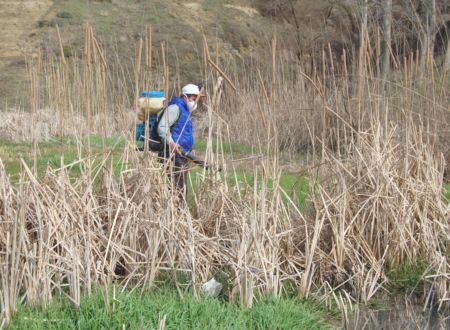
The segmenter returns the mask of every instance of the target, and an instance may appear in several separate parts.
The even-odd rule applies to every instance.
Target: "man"
[[[186,197],[186,184],[187,160],[182,155],[182,153],[188,153],[192,148],[194,141],[192,123],[190,113],[196,109],[198,99],[201,95],[199,87],[193,84],[188,84],[182,88],[180,96],[174,96],[171,100],[167,108],[163,113],[159,121],[158,130],[158,134],[167,147],[159,153],[160,158],[169,159],[174,161],[171,173],[171,177],[174,184],[177,188],[181,199]]]

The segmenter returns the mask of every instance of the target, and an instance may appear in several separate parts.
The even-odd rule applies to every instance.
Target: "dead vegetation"
[[[20,182],[13,186],[0,165],[0,274],[2,317],[6,323],[12,316],[18,300],[23,298],[29,304],[48,303],[54,294],[65,294],[77,307],[82,292],[89,293],[94,285],[118,282],[126,286],[153,286],[160,273],[170,274],[177,283],[177,272],[187,273],[193,293],[197,296],[200,285],[219,272],[226,272],[230,286],[229,299],[250,307],[258,294],[279,295],[287,283],[294,286],[301,297],[315,295],[327,301],[333,300],[344,310],[355,302],[368,303],[386,284],[386,267],[422,259],[429,261],[427,303],[449,307],[449,207],[442,197],[444,168],[442,141],[448,138],[448,96],[442,86],[446,75],[436,78],[432,62],[425,73],[419,72],[413,56],[405,59],[388,83],[380,83],[371,65],[368,43],[360,53],[362,61],[347,67],[345,57],[340,64],[324,48],[321,69],[288,65],[278,50],[274,37],[267,67],[251,67],[243,74],[234,63],[223,65],[211,58],[206,41],[201,58],[208,94],[204,107],[204,133],[208,138],[206,159],[221,166],[226,177],[235,175],[232,164],[226,163],[220,146],[212,149],[212,138],[222,142],[230,139],[251,144],[261,156],[254,161],[254,184],[234,186],[212,174],[202,173],[197,176],[198,186],[193,198],[192,212],[174,197],[161,164],[151,154],[135,152],[133,144],[127,146],[122,157],[122,167],[117,175],[108,164],[106,148],[102,166],[94,166],[90,157],[77,159],[82,173],[74,178],[69,176],[68,166],[50,169],[41,179],[24,162]],[[179,82],[170,82],[165,45],[161,45],[158,65],[152,64],[151,31],[138,44],[134,72],[130,73],[106,61],[90,27],[85,28],[85,55],[82,60],[38,62],[30,65],[32,117],[31,131],[38,121],[39,108],[50,107],[61,135],[69,124],[80,134],[97,130],[105,137],[114,131],[130,134],[130,122],[120,121],[134,104],[128,92],[159,87],[167,92]],[[280,149],[293,153],[301,151],[305,154],[311,180],[310,205],[301,211],[280,186]],[[334,69],[339,64],[344,74],[338,75]],[[115,125],[104,125],[113,116]],[[35,141],[39,133],[29,133]],[[80,122],[72,122],[79,115]]]
[[[447,274],[441,263],[448,258],[449,223],[450,209],[442,196],[444,162],[442,156],[435,153],[424,139],[423,131],[413,125],[408,126],[406,143],[401,142],[398,137],[398,127],[384,127],[376,123],[366,132],[361,132],[345,149],[345,157],[341,161],[331,152],[324,153],[331,179],[320,185],[314,199],[315,208],[318,216],[324,218],[323,248],[333,260],[333,266],[328,269],[328,276],[334,281],[341,275],[358,289],[360,300],[367,302],[377,291],[380,285],[386,281],[383,269],[397,267],[402,264],[410,264],[422,259],[428,260],[435,275],[432,280],[434,288],[440,287],[439,292],[441,303],[445,302],[449,297]]]
[[[292,204],[282,202],[283,192],[272,175],[264,175],[261,183],[245,187],[234,187],[212,176],[198,177],[201,183],[195,198],[196,217],[173,197],[161,165],[154,157],[137,153],[128,147],[123,156],[127,161],[118,178],[108,166],[92,167],[90,159],[79,159],[82,171],[78,178],[70,178],[66,167],[50,169],[41,180],[24,164],[20,182],[15,188],[10,184],[2,166],[0,170],[1,212],[1,300],[5,321],[9,320],[21,295],[29,304],[48,303],[56,292],[67,295],[76,307],[79,303],[81,292],[89,292],[94,285],[117,281],[128,286],[143,285],[152,287],[162,271],[171,274],[180,271],[188,274],[193,292],[197,294],[201,284],[221,270],[228,274],[231,288],[229,298],[250,307],[257,293],[279,295],[284,285],[289,282],[297,287],[300,296],[328,292],[325,296],[347,296],[350,304],[357,301],[368,303],[386,282],[385,270],[387,265],[393,266],[423,258],[430,262],[431,303],[437,301],[443,305],[449,300],[448,273],[449,208],[441,198],[443,161],[428,148],[419,129],[408,130],[410,145],[399,144],[395,137],[395,128],[384,130],[375,124],[371,130],[357,135],[357,139],[348,145],[345,160],[339,159],[331,152],[325,153],[330,175],[322,177],[312,196],[314,211],[307,217]],[[270,160],[263,167],[263,173],[270,173]],[[274,187],[268,186],[269,179],[275,180]]]

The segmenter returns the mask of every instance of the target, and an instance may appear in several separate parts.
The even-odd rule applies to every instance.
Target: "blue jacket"
[[[178,96],[174,96],[170,101],[169,105],[176,104],[179,109],[179,117],[176,123],[172,126],[171,130],[171,134],[172,138],[175,142],[179,144],[184,152],[189,152],[194,144],[193,130],[192,126],[192,122],[190,118],[190,113],[184,100]]]

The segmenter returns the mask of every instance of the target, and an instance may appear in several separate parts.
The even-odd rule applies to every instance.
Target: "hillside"
[[[34,53],[39,45],[39,37],[36,37],[36,26],[41,17],[45,15],[50,9],[53,3],[51,0],[39,0],[33,1],[29,0],[21,1],[5,0],[0,2],[0,100],[11,101],[15,99],[18,86],[20,82],[24,79],[26,74],[25,67],[25,56]]]
[[[170,68],[176,67],[181,80],[199,78],[199,55],[202,50],[202,35],[206,36],[214,55],[220,58],[225,64],[230,56],[245,62],[257,62],[270,46],[270,39],[276,34],[278,38],[278,47],[293,52],[292,62],[320,61],[323,48],[330,49],[337,58],[341,58],[344,50],[350,54],[357,48],[359,41],[360,8],[356,0],[335,1],[321,0],[292,1],[288,0],[200,0],[189,2],[177,0],[172,1],[156,0],[38,0],[5,0],[0,2],[0,100],[4,103],[23,103],[28,85],[26,81],[26,59],[40,53],[44,56],[60,55],[55,26],[60,27],[65,57],[81,56],[83,45],[83,27],[86,22],[90,23],[102,47],[108,50],[106,56],[120,56],[125,66],[130,66],[135,56],[140,37],[144,35],[147,28],[151,26],[153,33],[153,45],[156,50],[162,41],[167,41]],[[402,58],[417,47],[420,28],[416,22],[421,9],[419,1],[394,0],[392,12],[394,19],[392,52]],[[437,1],[435,56],[444,54],[448,38],[445,33],[450,25],[448,4]],[[376,35],[380,33],[377,29],[382,19],[382,7],[373,3],[369,9],[369,19],[374,28],[371,32],[373,47],[377,47]]]
[[[155,0],[151,1],[110,0],[106,1],[52,1],[48,0],[36,1],[26,0],[24,1],[0,1],[0,42],[3,46],[0,50],[0,99],[11,103],[24,87],[23,83],[26,79],[26,56],[36,56],[39,51],[45,56],[59,53],[55,27],[60,26],[65,55],[69,57],[78,55],[82,52],[83,26],[88,21],[102,45],[109,49],[109,54],[119,53],[127,61],[135,56],[135,48],[141,35],[145,33],[147,27],[152,26],[154,47],[158,47],[163,40],[168,42],[169,52],[169,61],[177,59],[181,66],[180,70],[183,77],[198,74],[198,70],[192,70],[192,66],[196,66],[203,33],[225,59],[230,54],[242,57],[253,54],[274,32],[283,30],[283,24],[275,23],[270,19],[261,16],[256,8],[252,7],[251,1],[205,1],[191,2]]]

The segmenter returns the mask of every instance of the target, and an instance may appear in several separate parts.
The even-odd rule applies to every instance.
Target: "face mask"
[[[187,103],[187,107],[190,112],[191,112],[197,109],[197,103],[194,101],[188,101]]]

